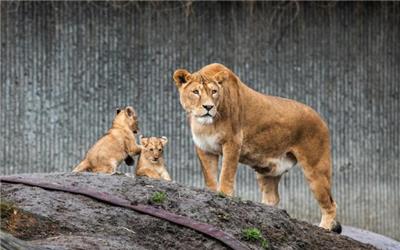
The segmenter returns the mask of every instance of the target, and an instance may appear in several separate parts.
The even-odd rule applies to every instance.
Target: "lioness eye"
[[[153,151],[153,148],[151,148],[150,151]]]
[[[194,90],[193,92],[194,94],[199,95],[199,91],[198,90]]]
[[[212,90],[212,94],[216,94],[217,92],[217,90]]]
[[[161,149],[158,150],[161,152]]]

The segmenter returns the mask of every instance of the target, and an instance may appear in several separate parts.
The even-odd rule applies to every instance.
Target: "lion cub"
[[[166,137],[141,137],[140,142],[142,147],[142,151],[141,151],[136,169],[135,176],[146,176],[155,179],[161,179],[165,180],[170,181],[171,179],[166,169],[164,162],[163,155],[163,151],[164,147],[168,141]]]
[[[141,146],[137,145],[135,136],[136,136],[138,129],[138,123],[135,110],[130,106],[117,109],[116,115],[112,123],[112,126],[105,135],[98,140],[89,150],[86,154],[84,160],[74,168],[73,172],[81,172],[86,171],[106,173],[114,173],[121,162],[128,157],[133,157],[141,152]]]

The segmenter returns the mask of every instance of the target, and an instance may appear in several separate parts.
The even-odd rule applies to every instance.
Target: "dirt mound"
[[[22,243],[32,246],[39,246],[46,249],[227,249],[222,243],[187,228],[175,225],[169,222],[123,208],[108,205],[84,196],[21,185],[2,183],[1,190],[1,229],[25,242]],[[212,225],[227,232],[243,242],[250,249],[375,249],[370,245],[364,244],[322,229],[307,223],[293,219],[283,210],[248,201],[243,201],[238,198],[229,198],[206,190],[186,187],[175,183],[139,178],[135,179],[125,176],[93,174],[86,173],[82,174],[63,173],[61,174],[32,174],[28,177],[43,179],[48,182],[84,188],[88,187],[115,195],[133,202],[135,204],[147,204]]]

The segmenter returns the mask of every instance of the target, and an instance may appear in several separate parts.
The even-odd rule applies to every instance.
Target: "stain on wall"
[[[228,66],[248,85],[263,93],[291,98],[310,105],[322,115],[331,129],[334,166],[333,192],[338,204],[338,217],[342,224],[360,227],[400,239],[400,167],[399,145],[400,75],[400,5],[396,3],[246,3],[240,2],[166,3],[152,2],[146,3],[116,2],[102,3],[90,2],[1,2],[0,150],[1,174],[41,172],[70,171],[80,160],[90,145],[109,128],[116,108],[123,105],[133,105],[139,113],[141,130],[144,135],[168,136],[166,159],[172,177],[178,182],[203,188],[204,183],[187,122],[172,79],[172,72],[179,67],[194,71],[209,63],[219,62]],[[284,176],[280,186],[281,200],[280,207],[287,209],[292,216],[312,222],[319,222],[319,209],[302,175],[301,168],[297,167]],[[242,165],[237,177],[237,194],[245,199],[260,200],[254,173]],[[122,170],[133,172],[132,168],[123,165]]]

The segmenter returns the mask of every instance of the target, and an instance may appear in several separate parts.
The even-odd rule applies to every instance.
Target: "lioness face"
[[[177,70],[174,74],[174,78],[180,94],[180,102],[184,109],[200,124],[212,124],[218,116],[218,109],[223,97],[223,87],[221,83],[225,78],[225,72],[219,73],[215,76],[210,78],[206,78],[198,73],[191,74],[185,70]]]
[[[132,130],[134,134],[138,133],[139,128],[138,126],[138,122],[137,115],[135,111],[132,106],[128,106],[124,108],[118,108],[117,111],[116,117],[115,119],[124,124],[128,125],[128,127]]]
[[[166,144],[168,141],[167,137],[162,136],[164,137],[141,137],[140,141],[142,146],[141,157],[143,157],[148,160],[152,163],[158,163],[160,159],[163,155],[163,149]]]

